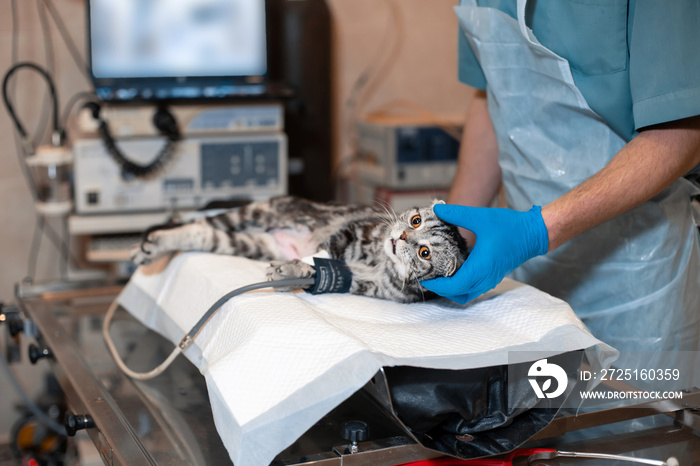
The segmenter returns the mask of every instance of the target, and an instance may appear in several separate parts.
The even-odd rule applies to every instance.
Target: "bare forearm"
[[[501,174],[498,162],[498,150],[494,130],[488,112],[485,92],[477,91],[467,114],[464,131],[461,143],[457,171],[448,198],[448,203],[466,205],[478,207],[489,205],[497,193],[501,180]]]
[[[576,188],[542,208],[542,215],[549,233],[549,251],[554,249],[581,233],[637,206],[653,197],[690,170],[700,162],[700,117],[644,131],[631,141],[599,172]]]

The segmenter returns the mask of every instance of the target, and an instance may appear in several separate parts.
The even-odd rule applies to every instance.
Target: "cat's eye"
[[[414,215],[411,219],[411,221],[410,222],[413,227],[414,228],[418,228],[421,224],[421,219],[420,215]]]
[[[431,257],[430,249],[426,246],[421,246],[418,251],[419,255],[422,259],[429,260]]]

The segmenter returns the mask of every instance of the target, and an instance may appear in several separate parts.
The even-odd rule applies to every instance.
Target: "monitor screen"
[[[265,0],[89,0],[89,43],[91,68],[98,96],[110,100],[192,97],[205,97],[232,91],[225,86],[259,82],[267,69]]]

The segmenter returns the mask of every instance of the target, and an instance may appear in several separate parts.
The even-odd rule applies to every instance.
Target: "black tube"
[[[58,99],[53,81],[48,72],[34,62],[20,62],[11,67],[6,73],[3,80],[2,89],[3,100],[9,114],[22,138],[26,139],[28,135],[26,131],[17,116],[8,95],[8,86],[10,77],[18,70],[24,68],[28,68],[33,70],[40,74],[46,82],[52,99],[53,107],[52,111],[53,117],[53,129],[55,133],[61,134],[59,127],[59,120]]]
[[[238,288],[226,294],[214,303],[186,335],[184,339],[193,339],[216,311],[229,300],[238,295],[248,292],[263,288],[274,287],[285,287],[304,288],[314,285],[316,279],[312,278],[293,278],[291,279],[279,280],[275,281],[261,282]]]

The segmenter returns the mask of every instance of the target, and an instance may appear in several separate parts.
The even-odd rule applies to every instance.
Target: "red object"
[[[505,458],[499,459],[489,458],[464,460],[455,458],[442,458],[429,460],[425,460],[401,464],[401,466],[512,466],[514,458],[532,456],[537,453],[545,453],[554,452],[554,449],[546,449],[534,448],[532,449],[517,449],[507,454]]]

